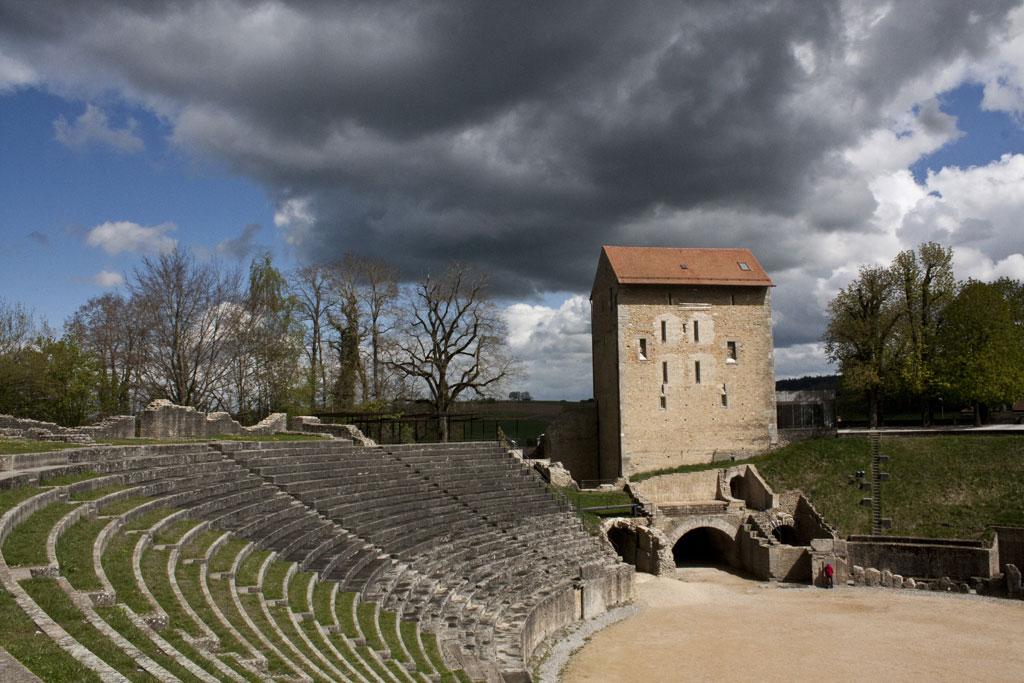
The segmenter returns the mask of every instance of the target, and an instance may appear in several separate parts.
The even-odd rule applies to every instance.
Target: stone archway
[[[739,556],[735,539],[720,529],[710,526],[700,526],[688,531],[679,538],[673,546],[673,559],[677,567],[693,566],[739,567]]]
[[[637,571],[658,575],[667,574],[675,569],[670,545],[662,532],[635,519],[616,518],[605,522],[602,526],[605,537],[623,561],[634,566]]]

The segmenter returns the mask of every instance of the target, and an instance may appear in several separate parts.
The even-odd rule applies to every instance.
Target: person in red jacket
[[[826,581],[826,588],[831,589],[834,587],[834,569],[831,563],[827,563],[824,569],[824,573]]]

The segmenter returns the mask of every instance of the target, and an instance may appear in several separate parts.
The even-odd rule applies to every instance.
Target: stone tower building
[[[602,250],[591,294],[594,395],[597,405],[599,441],[598,478],[609,479],[660,468],[710,461],[734,455],[751,455],[766,450],[777,438],[769,277],[749,250],[628,247],[605,246]]]

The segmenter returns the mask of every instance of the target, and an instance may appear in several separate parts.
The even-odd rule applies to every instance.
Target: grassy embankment
[[[882,469],[891,473],[891,481],[882,484],[883,515],[893,519],[892,535],[956,538],[985,538],[991,525],[1024,526],[1024,436],[973,436],[883,437],[882,452],[892,458]],[[800,488],[829,522],[845,535],[870,533],[869,511],[858,503],[866,494],[850,481],[855,470],[870,470],[870,445],[866,438],[829,438],[793,444],[765,456],[742,461],[754,464],[776,492]],[[722,462],[640,474],[631,479],[642,480],[658,474],[705,470],[724,466]]]

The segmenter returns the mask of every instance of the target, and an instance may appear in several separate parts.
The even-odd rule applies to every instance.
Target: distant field
[[[883,470],[891,473],[891,480],[882,485],[883,516],[893,518],[892,534],[930,537],[984,538],[991,525],[1024,526],[1024,436],[934,436],[930,437],[882,439],[882,452],[892,458]],[[802,442],[751,460],[775,490],[800,489],[843,535],[870,533],[869,511],[857,503],[866,494],[848,481],[855,470],[869,470],[870,455],[868,439],[832,438]],[[722,467],[720,463],[678,469],[685,471]]]

